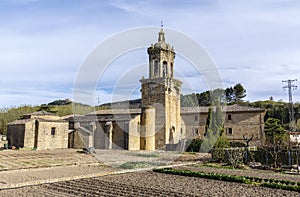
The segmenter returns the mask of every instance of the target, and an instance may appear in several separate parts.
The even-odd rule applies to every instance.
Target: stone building
[[[40,150],[47,149],[68,148],[68,122],[53,114],[48,112],[40,111],[29,114],[26,114],[20,119],[12,122],[8,124],[7,133],[8,146],[13,146],[21,148],[35,148]]]
[[[69,123],[71,132],[69,134],[69,148],[78,148],[93,147],[97,149],[115,149],[136,150],[140,150],[140,127],[141,109],[115,109],[113,110],[102,110],[91,113],[85,116],[71,116],[66,119]]]
[[[74,117],[67,120],[72,124],[71,141],[71,147],[91,146],[92,144],[95,148],[112,149],[119,148],[129,150],[146,150],[165,149],[166,145],[178,143],[181,138],[180,127],[181,127],[180,106],[181,83],[183,83],[174,77],[174,66],[175,50],[165,40],[165,34],[162,28],[159,33],[158,42],[152,45],[148,48],[149,62],[149,78],[144,78],[140,79],[142,96],[141,103],[141,108],[137,109],[131,109],[126,105],[127,109],[118,109],[98,111],[79,118]]]
[[[167,144],[173,144],[178,142],[180,138],[180,102],[181,86],[182,82],[174,77],[174,65],[175,51],[165,40],[165,35],[162,28],[159,33],[158,42],[148,48],[149,62],[149,78],[140,80],[141,84],[141,90],[142,94],[141,107],[141,149],[152,150],[161,148]]]
[[[249,139],[253,136],[252,142],[263,142],[264,134],[263,130],[264,126],[264,120],[265,110],[260,108],[248,107],[235,105],[221,107],[222,109],[224,120],[224,135],[231,141],[237,141],[244,142],[244,137]],[[209,107],[185,107],[181,109],[181,115],[183,122],[182,126],[184,128],[186,135],[185,137],[188,138],[203,137],[205,132],[206,121],[208,116]]]
[[[139,100],[134,100],[134,106],[138,106],[138,108],[132,108],[132,105],[122,105],[123,102],[119,102],[109,110],[102,110],[91,113],[84,116],[80,115],[72,115],[61,118],[52,114],[43,111],[25,115],[20,119],[8,124],[8,129],[7,136],[10,146],[36,148],[41,149],[68,148],[82,148],[93,147],[97,149],[153,150],[162,149],[162,150],[173,149],[181,140],[198,137],[203,137],[205,130],[205,126],[208,113],[208,107],[187,107],[181,108],[180,103],[181,88],[182,82],[174,77],[174,66],[175,52],[173,46],[167,43],[162,27],[158,36],[158,41],[150,46],[147,51],[149,56],[149,76],[140,80],[142,97],[139,104]],[[224,134],[231,140],[243,140],[244,137],[250,137],[254,136],[256,140],[262,140],[263,136],[263,126],[264,110],[260,109],[234,105],[222,107],[225,117],[225,130]]]
[[[174,64],[175,52],[173,47],[166,42],[164,31],[161,29],[158,36],[158,41],[150,46],[147,51],[149,58],[149,77],[140,79],[142,96],[140,104],[135,100],[135,106],[140,106],[136,109],[132,109],[131,105],[124,105],[122,109],[123,102],[119,102],[109,110],[102,110],[94,112],[85,116],[75,116],[67,118],[70,123],[70,128],[72,131],[69,135],[69,147],[81,148],[86,147],[93,147],[103,149],[147,150],[165,149],[168,147],[175,147],[179,140],[197,137],[203,137],[208,111],[208,107],[188,108],[190,107],[181,108],[180,103],[181,86],[182,82],[174,77]],[[234,105],[232,106],[227,106],[222,109],[226,117],[224,134],[231,140],[243,140],[243,137],[249,137],[254,136],[256,140],[262,140],[263,136],[263,126],[264,110],[260,109]]]

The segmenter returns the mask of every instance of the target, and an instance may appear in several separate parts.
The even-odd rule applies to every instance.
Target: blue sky
[[[0,78],[0,106],[16,106],[24,104],[34,105],[51,102],[56,99],[73,98],[73,86],[81,65],[92,50],[104,41],[119,32],[141,27],[157,26],[159,32],[160,21],[164,20],[164,27],[186,34],[205,48],[217,65],[225,87],[232,86],[237,83],[242,83],[247,90],[246,101],[265,100],[272,96],[276,100],[282,99],[288,101],[287,92],[282,89],[285,84],[280,81],[288,79],[300,79],[300,2],[296,0],[256,0],[248,1],[226,0],[174,1],[170,0],[162,1],[120,1],[72,0],[0,0],[0,63],[1,67]],[[98,96],[101,102],[106,102],[111,100],[112,89],[122,72],[120,70],[140,65],[147,64],[146,48],[122,56],[112,64],[106,76],[99,78],[99,85],[95,90],[95,103]],[[205,91],[207,87],[203,84],[194,83],[193,79],[201,78],[201,74],[194,74],[193,70],[183,58],[177,57],[174,67],[185,76],[182,80],[187,81],[194,91]],[[139,97],[139,83],[140,75],[133,74],[131,79],[123,90],[133,92],[132,98]],[[294,90],[294,101],[300,101],[300,90]],[[188,93],[192,90],[186,86],[182,93]],[[122,100],[122,91],[118,97]],[[156,34],[152,43],[156,42]],[[298,81],[294,85],[300,85]]]

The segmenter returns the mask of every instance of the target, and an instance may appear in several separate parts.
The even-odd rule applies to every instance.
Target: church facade
[[[182,82],[174,77],[174,64],[175,52],[172,46],[165,41],[165,33],[161,27],[157,43],[153,44],[148,48],[149,62],[149,77],[140,79],[142,96],[140,109],[126,109],[126,107],[122,109],[102,110],[86,115],[88,116],[77,118],[72,117],[67,120],[72,123],[74,132],[70,134],[71,143],[70,147],[80,148],[88,145],[92,145],[96,148],[107,149],[148,150],[164,149],[167,144],[177,144],[183,137],[181,127],[180,101],[181,87]],[[90,137],[79,137],[82,136],[92,136],[93,144]],[[79,141],[83,138],[83,142]]]

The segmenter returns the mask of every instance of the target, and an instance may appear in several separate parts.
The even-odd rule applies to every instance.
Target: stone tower
[[[169,45],[165,40],[165,34],[162,27],[158,37],[158,42],[152,45],[148,48],[149,62],[149,78],[144,78],[140,80],[141,84],[142,98],[141,138],[141,149],[151,150],[156,149],[164,149],[166,144],[173,144],[178,142],[180,136],[181,128],[180,119],[181,121],[180,110],[180,102],[181,86],[182,82],[179,80],[174,78],[174,64],[175,52],[172,46]]]

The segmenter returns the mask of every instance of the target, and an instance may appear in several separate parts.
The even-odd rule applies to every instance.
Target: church
[[[149,71],[148,78],[144,78],[140,79],[141,87],[141,102],[139,107],[133,109],[127,106],[123,107],[114,107],[108,110],[102,110],[94,112],[85,116],[72,116],[67,119],[70,123],[69,144],[70,148],[94,147],[96,149],[114,149],[137,150],[166,150],[171,149],[175,150],[180,141],[195,138],[201,138],[204,136],[206,120],[208,115],[208,107],[181,107],[180,102],[181,88],[182,82],[174,77],[174,67],[175,51],[173,47],[166,42],[165,34],[162,27],[158,35],[158,40],[155,44],[151,44],[147,50],[149,58]],[[224,135],[230,140],[235,141],[243,141],[244,136],[253,136],[256,141],[262,142],[263,138],[263,130],[265,109],[263,109],[234,105],[222,107],[225,121],[224,125],[225,129]]]
[[[204,138],[206,121],[208,116],[209,107],[181,107],[180,100],[182,82],[174,77],[174,67],[175,51],[173,47],[166,42],[165,34],[162,27],[158,35],[158,40],[155,44],[151,44],[147,51],[149,58],[149,71],[148,78],[144,78],[140,79],[141,87],[141,100],[138,107],[134,107],[126,105],[116,107],[112,106],[111,109],[96,111],[86,115],[72,115],[64,117],[60,117],[44,112],[38,112],[33,114],[25,115],[20,119],[8,124],[8,133],[7,137],[10,146],[40,149],[71,148],[86,148],[93,147],[97,149],[148,150],[178,150],[178,146],[182,152],[186,139]],[[231,141],[243,141],[245,137],[253,139],[253,142],[263,142],[264,135],[263,134],[265,109],[256,108],[234,105],[221,107],[224,115],[224,135]]]

